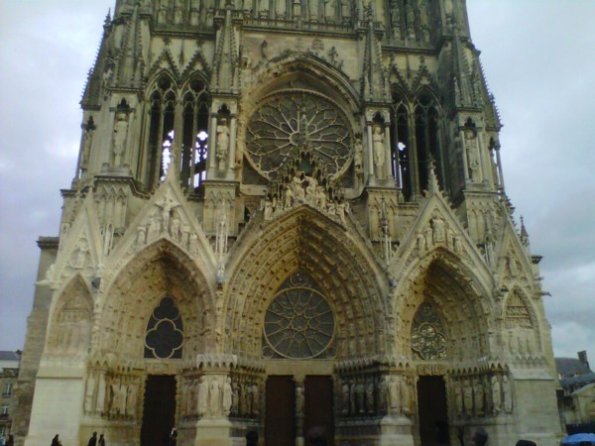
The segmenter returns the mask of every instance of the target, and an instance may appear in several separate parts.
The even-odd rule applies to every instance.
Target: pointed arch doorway
[[[155,446],[167,443],[168,436],[175,422],[176,394],[176,387],[175,376],[171,375],[148,375],[146,383],[142,426],[141,429],[141,446]]]
[[[419,433],[422,446],[450,446],[449,435],[445,379],[441,376],[419,376],[417,384],[419,426]]]

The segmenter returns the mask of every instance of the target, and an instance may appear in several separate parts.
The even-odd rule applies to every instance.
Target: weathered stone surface
[[[291,405],[298,443],[306,440],[313,406],[312,376],[330,376],[331,417],[321,435],[334,436],[335,444],[408,446],[445,440],[457,445],[460,431],[468,442],[474,428],[485,427],[492,445],[511,444],[521,436],[554,446],[561,432],[557,411],[550,334],[543,307],[538,267],[532,260],[525,231],[517,229],[503,186],[498,137],[500,124],[471,41],[461,0],[423,1],[258,2],[132,1],[118,1],[113,18],[106,20],[101,46],[83,98],[82,142],[77,175],[65,196],[58,244],[44,244],[19,381],[19,416],[14,426],[20,444],[41,446],[59,432],[65,446],[85,444],[92,431],[103,432],[111,445],[139,445],[151,423],[178,426],[178,445],[240,445],[250,429],[267,436],[268,377],[290,376],[287,404]],[[156,375],[170,385],[168,416],[147,420]],[[425,410],[430,385],[439,418]],[[432,422],[443,430],[436,439]]]

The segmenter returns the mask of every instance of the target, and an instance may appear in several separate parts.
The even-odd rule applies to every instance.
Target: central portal
[[[439,376],[420,376],[418,382],[417,390],[418,392],[419,414],[419,430],[422,446],[444,446],[449,445],[448,423],[447,410],[446,393],[444,379]]]
[[[266,446],[295,446],[297,437],[304,437],[307,441],[316,438],[324,438],[328,446],[332,446],[334,442],[333,393],[333,381],[331,376],[323,375],[310,375],[305,377],[303,395],[296,398],[296,385],[293,376],[269,376],[266,385],[266,407],[265,432]],[[297,419],[303,415],[303,425]],[[299,406],[297,410],[304,413],[296,413],[296,406]]]
[[[163,444],[167,444],[167,440],[171,430],[174,425],[175,415],[175,404],[176,386],[175,377],[171,375],[149,375],[146,382],[143,417],[143,421],[141,431],[141,446],[153,446]]]

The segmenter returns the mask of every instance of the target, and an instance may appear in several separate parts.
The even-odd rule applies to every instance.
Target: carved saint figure
[[[373,414],[375,412],[374,397],[374,381],[371,377],[367,383],[365,391],[366,395],[366,400],[367,410],[369,414]]]
[[[206,414],[207,410],[209,387],[205,377],[203,375],[200,379],[198,390],[198,415],[203,416]]]
[[[227,124],[227,121],[224,117],[217,126],[216,129],[217,138],[216,141],[216,157],[218,164],[218,169],[220,173],[225,172],[225,169],[229,151],[229,128]]]
[[[356,177],[361,179],[363,176],[363,147],[361,139],[358,138],[355,143],[354,152],[354,168]]]
[[[379,178],[383,178],[383,170],[385,162],[384,132],[381,126],[375,126],[372,137],[373,143],[373,152],[376,176]]]
[[[303,416],[304,414],[304,388],[303,384],[299,383],[298,383],[295,388],[295,404],[296,416]]]
[[[229,415],[233,405],[233,393],[231,383],[231,378],[228,376],[223,386],[223,392],[222,403],[223,415]]]
[[[477,136],[471,127],[465,130],[465,144],[467,151],[467,159],[468,163],[469,175],[471,181],[475,182],[479,181],[479,170],[480,166],[479,162],[477,140]]]
[[[501,391],[500,384],[498,380],[498,377],[494,375],[491,378],[492,405],[493,414],[497,415],[501,410],[502,406],[501,395]]]
[[[349,412],[350,406],[350,390],[349,381],[346,379],[344,379],[342,385],[341,389],[342,405],[341,403],[342,409],[342,414],[346,416]]]
[[[122,156],[124,152],[125,148],[126,139],[128,130],[128,114],[121,111],[116,113],[116,121],[114,125],[113,151],[114,155],[114,166],[119,167],[122,162]]]

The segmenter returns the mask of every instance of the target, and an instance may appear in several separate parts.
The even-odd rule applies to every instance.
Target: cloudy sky
[[[530,234],[533,253],[544,256],[541,266],[545,290],[552,294],[544,299],[553,334],[554,348],[556,356],[575,356],[577,350],[587,349],[595,366],[595,143],[595,0],[467,0],[473,40],[480,50],[487,79],[500,110],[504,127],[501,133],[502,153],[507,193],[516,207],[516,216],[523,215]],[[74,173],[80,135],[81,112],[78,105],[88,70],[92,65],[101,35],[103,19],[113,0],[0,0],[0,151],[0,350],[23,348],[27,315],[31,308],[39,252],[35,242],[39,235],[56,235],[61,205],[60,188],[68,188]]]

